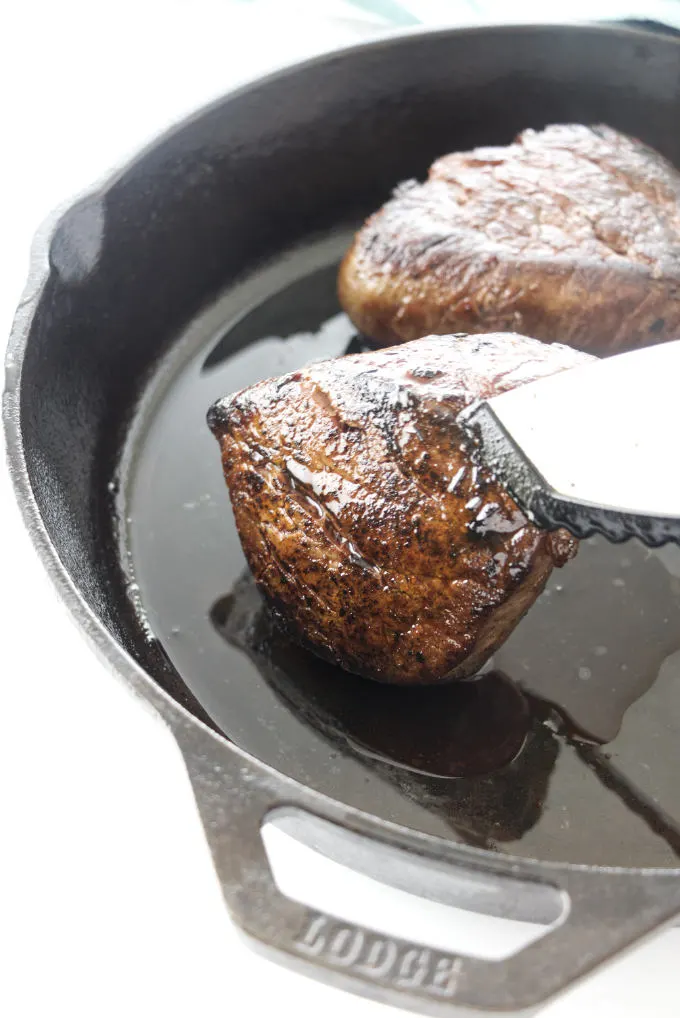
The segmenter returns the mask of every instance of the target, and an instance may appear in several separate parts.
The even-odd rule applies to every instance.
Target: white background
[[[169,735],[93,657],[55,598],[23,532],[4,471],[0,476],[0,529],[2,548],[0,671],[2,677],[0,895],[0,1013],[10,1018],[62,1013],[74,1018],[101,1016],[255,1015],[294,1005],[298,1016],[344,1015],[349,1005],[355,1018],[398,1012],[327,988],[258,959],[242,945],[225,912],[180,755]],[[376,27],[349,17],[323,22],[310,16],[310,4],[235,5],[207,0],[119,1],[105,6],[66,0],[52,3],[20,3],[2,15],[0,73],[4,151],[0,171],[0,332],[6,336],[25,274],[32,231],[48,211],[175,118],[238,81],[279,63],[371,33]],[[673,963],[679,958],[680,932],[667,931],[545,1009],[546,1018],[585,1014],[625,1018],[646,1012],[662,1018],[680,1013]],[[314,898],[313,868],[288,846],[279,849],[291,880],[304,877]],[[450,918],[452,945],[475,939],[474,924],[457,915]],[[396,906],[385,893],[375,907],[387,912]],[[337,882],[347,902],[353,884]]]

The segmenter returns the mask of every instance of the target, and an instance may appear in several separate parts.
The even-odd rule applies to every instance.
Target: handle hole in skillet
[[[267,817],[261,833],[274,879],[281,893],[300,904],[390,937],[398,937],[439,950],[495,961],[506,959],[542,937],[565,916],[568,905],[566,898],[558,889],[459,869],[446,863],[426,860],[397,848],[383,845],[298,810],[280,809]]]

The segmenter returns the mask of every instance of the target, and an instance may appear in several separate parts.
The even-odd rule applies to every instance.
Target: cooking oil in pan
[[[583,542],[576,560],[553,574],[548,587],[478,680],[448,686],[408,690],[380,686],[340,671],[290,643],[274,625],[246,569],[221,472],[218,446],[205,424],[206,409],[219,397],[256,381],[358,347],[350,323],[338,310],[335,294],[336,261],[348,239],[340,236],[297,253],[231,291],[190,328],[160,370],[140,406],[123,460],[120,502],[123,555],[147,624],[173,668],[214,724],[229,738],[264,761],[324,793],[395,822],[495,850],[537,858],[607,865],[674,866],[680,856],[680,786],[675,777],[675,752],[680,740],[680,549],[646,550],[636,544],[614,546],[600,540]]]

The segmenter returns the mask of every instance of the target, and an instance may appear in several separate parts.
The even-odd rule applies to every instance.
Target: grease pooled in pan
[[[491,672],[475,680],[430,687],[399,687],[365,681],[315,657],[289,639],[276,624],[248,572],[237,583],[232,592],[213,605],[212,620],[227,641],[247,654],[285,701],[327,734],[359,753],[421,774],[439,777],[467,777],[494,772],[512,761],[522,748],[530,727],[530,711],[527,699],[516,686],[499,673]]]
[[[434,834],[534,858],[608,865],[675,865],[680,854],[680,788],[675,778],[675,754],[680,736],[680,548],[650,553],[638,545],[613,546],[601,541],[583,542],[577,559],[552,577],[548,587],[478,681],[437,689],[399,690],[376,686],[331,667],[291,644],[273,626],[247,573],[231,515],[216,445],[205,424],[206,409],[215,399],[264,377],[290,371],[313,359],[343,354],[352,340],[351,324],[336,311],[335,260],[347,241],[344,236],[298,253],[230,292],[191,327],[160,368],[140,408],[123,461],[120,503],[124,552],[150,629],[181,678],[219,729],[247,751],[318,790],[384,818]]]

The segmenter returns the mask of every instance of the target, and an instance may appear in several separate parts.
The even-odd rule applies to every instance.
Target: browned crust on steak
[[[554,125],[540,132],[526,130],[509,147],[480,149],[446,156],[433,163],[426,184],[402,184],[391,201],[365,222],[343,262],[339,277],[340,302],[360,331],[380,344],[391,344],[431,333],[515,331],[603,355],[675,338],[680,332],[680,174],[656,152],[606,126]]]
[[[540,592],[554,563],[561,564],[575,552],[576,543],[562,532],[550,535],[535,529],[485,470],[471,465],[455,417],[472,400],[492,395],[582,362],[586,355],[511,334],[476,337],[430,337],[388,350],[325,361],[282,377],[257,384],[211,407],[209,423],[220,443],[224,471],[243,548],[257,582],[294,637],[321,656],[353,672],[390,683],[429,683],[473,674],[504,639]]]

